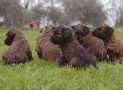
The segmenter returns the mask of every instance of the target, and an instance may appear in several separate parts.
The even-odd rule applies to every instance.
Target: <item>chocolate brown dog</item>
[[[94,36],[93,35],[89,28],[87,26],[79,24],[79,25],[72,26],[73,30],[74,28],[75,34],[75,35],[80,44],[84,46],[90,54],[91,54],[97,57],[97,59],[102,60],[106,58],[107,57],[107,53],[106,49],[104,45],[104,42],[100,39]]]
[[[94,66],[95,68],[96,66],[96,61],[95,57],[91,56],[86,50],[83,46],[81,46],[79,42],[75,39],[75,36],[73,30],[71,28],[64,26],[59,26],[55,28],[53,34],[51,38],[51,42],[52,42],[57,45],[59,45],[63,53],[63,57],[64,56],[59,62],[60,65],[66,65],[66,64],[70,65],[74,67],[84,67],[90,65]]]
[[[44,28],[42,32],[40,32],[38,37],[37,40],[37,44],[36,51],[39,57],[45,59],[45,60],[49,60],[56,61],[60,59],[62,55],[62,53],[59,47],[58,46],[58,45],[53,44],[50,40],[51,37],[53,33],[53,28],[55,27],[51,26],[48,26]]]
[[[96,28],[94,32],[93,31],[93,35],[103,40],[105,44],[107,50],[108,56],[109,54],[110,59],[113,63],[114,64],[115,64],[122,61],[123,57],[123,45],[121,41],[117,39],[117,38],[114,34],[114,29],[111,27],[107,25],[106,25]]]
[[[33,60],[32,59],[32,53],[29,46],[28,42],[20,31],[9,31],[8,33],[7,31],[5,42],[5,44],[9,46],[9,47],[3,54],[3,59],[7,65],[8,64],[17,63],[17,64],[26,62],[27,61]]]

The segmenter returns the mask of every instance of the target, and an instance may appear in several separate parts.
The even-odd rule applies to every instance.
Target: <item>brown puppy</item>
[[[8,51],[7,49],[3,54],[3,59],[7,65],[8,64],[17,63],[18,64],[19,63],[23,63],[27,61],[30,61],[32,58],[32,53],[28,44],[27,39],[26,41],[23,35],[20,31],[9,31],[8,33],[7,31],[5,42],[6,45],[9,45]]]
[[[105,44],[107,51],[107,52],[109,56],[111,61],[113,61],[114,64],[118,63],[119,61],[120,63],[122,58],[123,60],[123,45],[120,40],[118,40],[114,34],[114,29],[107,25],[103,26],[102,26],[96,29],[93,33],[93,35],[94,35],[99,38],[103,40]],[[118,59],[120,60],[117,60]]]
[[[73,26],[71,27],[74,29],[75,33],[77,39],[80,43],[82,45],[86,48],[89,53],[95,56],[100,60],[102,60],[106,58],[107,56],[106,47],[105,49],[104,42],[102,40],[92,35],[92,33],[88,27],[80,24],[79,25]]]
[[[39,35],[37,39],[37,46],[36,51],[39,57],[44,59],[47,60],[51,60],[56,61],[60,59],[62,55],[62,53],[59,47],[51,42],[50,39],[53,33],[53,29],[52,31],[53,27],[54,26],[47,26],[49,27],[45,27],[41,33]]]
[[[73,32],[71,28],[63,26],[59,26],[55,28],[54,31],[53,36],[52,34],[51,41],[55,44],[56,44],[60,46],[64,56],[59,62],[60,65],[66,65],[66,64],[70,65],[74,67],[82,67],[86,66],[91,65],[95,67],[96,66],[96,62],[95,57],[94,57],[89,54],[88,53],[85,48],[81,46],[77,40],[76,40]]]

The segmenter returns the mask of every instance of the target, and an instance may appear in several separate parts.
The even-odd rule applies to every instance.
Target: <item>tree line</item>
[[[0,0],[0,16],[4,16],[5,20],[4,24],[7,26],[22,26],[26,24],[33,20],[40,20],[40,18],[42,18],[47,17],[49,21],[51,21],[55,24],[69,24],[72,22],[79,21],[82,23],[97,26],[103,24],[107,19],[107,10],[104,9],[104,5],[101,2],[101,0],[36,0],[38,1],[32,0]],[[123,0],[119,0],[118,4],[120,4],[118,11],[117,9],[118,15],[115,17],[117,17],[116,22],[115,20],[117,26],[118,25],[122,26],[123,24],[123,13],[122,2]],[[111,8],[112,12],[114,10],[115,6],[112,5],[113,8]],[[111,1],[110,3],[112,3]]]

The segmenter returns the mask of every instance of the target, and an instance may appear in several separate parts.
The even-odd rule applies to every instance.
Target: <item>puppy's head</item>
[[[88,34],[90,31],[88,27],[84,25],[80,24],[76,25],[71,26],[74,31],[75,31],[76,35],[80,34],[80,35],[84,36]]]
[[[50,40],[51,40],[52,43],[60,45],[63,45],[70,42],[71,41],[73,37],[73,33],[71,29],[68,27],[63,26],[60,26],[56,27],[52,29],[53,31],[53,35],[52,35]]]
[[[100,27],[96,28],[93,32],[93,35],[101,39],[104,39],[105,37],[105,35],[103,31],[102,32],[102,27]]]
[[[93,35],[105,41],[106,40],[110,38],[113,34],[114,33],[114,29],[106,25],[104,26],[102,26],[97,28],[93,31]]]
[[[6,45],[11,45],[13,42],[15,36],[15,32],[13,31],[8,31],[6,34],[6,36],[5,41],[4,41]]]
[[[108,27],[107,25],[103,27],[102,30],[105,34],[107,38],[108,37],[111,37],[113,35],[114,31],[114,29],[109,26]]]
[[[73,31],[74,30],[76,38],[81,44],[83,40],[83,36],[84,37],[90,33],[90,30],[87,26],[83,25],[74,25],[76,26],[72,26]]]

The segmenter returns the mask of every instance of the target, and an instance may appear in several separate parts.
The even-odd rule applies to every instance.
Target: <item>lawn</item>
[[[35,52],[36,40],[37,35],[39,31],[37,30],[23,31],[23,32],[28,40],[32,50],[33,50],[33,54],[34,60],[30,62],[24,64],[14,65],[16,64],[10,65],[5,65],[2,60],[1,55],[3,51],[8,47],[4,45],[3,41],[5,37],[5,33],[6,31],[1,29],[0,32],[0,90],[123,90],[123,64],[119,64],[115,65],[104,63],[106,62],[98,63],[99,70],[92,67],[87,67],[89,68],[83,69],[83,68],[79,70],[74,69],[67,66],[63,68],[58,67],[56,63],[46,61],[38,58]],[[117,29],[116,34],[117,35],[119,39],[123,40],[123,30],[121,29]]]

